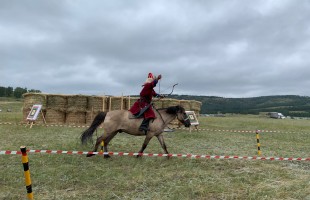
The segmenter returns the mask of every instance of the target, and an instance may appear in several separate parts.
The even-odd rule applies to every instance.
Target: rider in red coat
[[[143,86],[143,88],[140,93],[140,97],[133,105],[130,109],[129,111],[133,114],[135,115],[139,115],[141,109],[148,107],[144,114],[143,113],[144,119],[139,129],[140,131],[144,131],[146,135],[148,130],[149,122],[150,120],[155,118],[155,114],[153,110],[151,104],[153,96],[154,97],[161,97],[161,95],[157,94],[154,90],[154,88],[158,82],[161,78],[161,75],[158,75],[158,78],[154,77],[152,73],[149,73],[146,81]]]

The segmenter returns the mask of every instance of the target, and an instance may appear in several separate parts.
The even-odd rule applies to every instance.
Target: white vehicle
[[[274,112],[270,112],[269,115],[271,118],[282,119],[286,118],[282,113]]]

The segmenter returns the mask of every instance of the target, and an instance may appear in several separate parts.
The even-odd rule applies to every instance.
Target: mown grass
[[[81,155],[38,154],[29,154],[30,169],[35,199],[197,199],[310,199],[310,162],[237,160],[232,160],[176,158],[145,157],[139,158],[114,156],[110,159],[103,159],[101,155],[88,158]],[[228,117],[218,118],[200,118],[200,128],[209,130],[190,133],[186,130],[177,130],[171,133],[163,133],[170,153],[189,153],[203,155],[226,155],[253,156],[257,155],[256,133],[247,133],[223,131],[216,130],[254,130],[258,129],[277,130],[277,133],[260,133],[262,156],[291,157],[310,157],[310,125],[308,120],[275,120],[257,116],[232,115]],[[87,151],[92,150],[92,145],[80,146],[79,136],[84,129],[78,128],[70,128],[35,126],[31,129],[18,125],[0,125],[0,150],[19,150],[20,145],[25,145],[29,149],[72,150]],[[0,199],[26,199],[26,192],[20,155],[0,155]],[[136,137],[121,133],[112,140],[109,150],[115,152],[137,152],[143,143],[144,137]],[[0,122],[15,121],[21,120],[21,112],[1,113],[2,117]],[[153,138],[145,152],[150,153],[159,153],[163,152],[156,138]],[[102,129],[98,129],[98,136],[102,130]]]

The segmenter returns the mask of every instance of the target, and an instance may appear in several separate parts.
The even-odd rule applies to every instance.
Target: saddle
[[[148,104],[148,105],[141,109],[139,113],[135,114],[131,114],[129,117],[129,119],[135,119],[142,118],[144,113],[147,109],[149,109],[150,106],[152,106],[152,104]]]

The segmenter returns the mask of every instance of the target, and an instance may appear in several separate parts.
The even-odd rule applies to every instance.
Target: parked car
[[[286,118],[282,113],[274,112],[269,112],[268,114],[271,118],[282,119]]]

